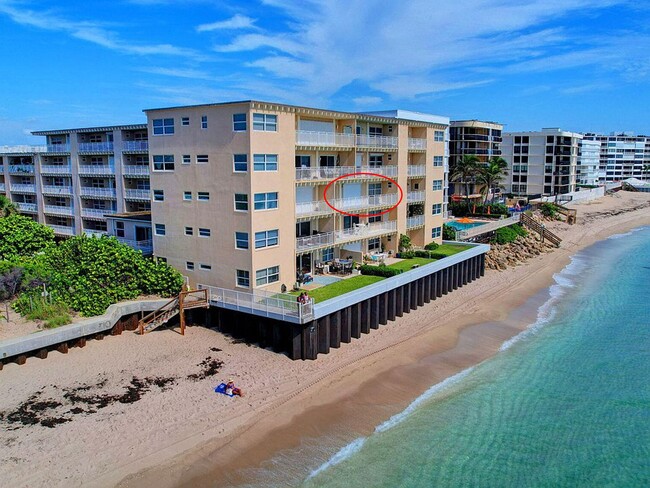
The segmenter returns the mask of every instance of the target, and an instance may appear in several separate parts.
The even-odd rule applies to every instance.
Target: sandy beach
[[[411,313],[313,361],[292,361],[288,357],[239,342],[205,327],[190,327],[183,338],[175,330],[160,330],[142,337],[129,333],[90,342],[82,349],[71,349],[67,355],[53,353],[45,360],[32,358],[24,365],[8,364],[0,374],[0,477],[6,486],[170,486],[233,485],[251,480],[251,474],[276,453],[298,449],[307,437],[326,434],[339,435],[345,444],[348,435],[363,435],[401,410],[430,386],[495,354],[503,343],[530,324],[555,273],[567,265],[572,254],[607,236],[650,224],[650,194],[621,192],[592,202],[573,205],[578,211],[578,224],[570,226],[562,222],[549,222],[547,227],[564,239],[560,248],[505,271],[487,271],[484,277]],[[243,398],[230,398],[213,393],[214,385],[231,378],[246,391]]]

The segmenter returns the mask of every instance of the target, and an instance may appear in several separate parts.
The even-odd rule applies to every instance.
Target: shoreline
[[[605,197],[593,203],[578,205],[578,224],[549,223],[549,228],[563,238],[562,247],[504,271],[487,271],[485,276],[390,323],[313,361],[295,361],[263,349],[248,346],[207,328],[193,327],[183,339],[170,329],[142,338],[127,334],[89,342],[86,348],[63,355],[53,355],[45,361],[30,361],[24,366],[8,365],[0,375],[0,413],[38,391],[59,392],[71,387],[107,382],[105,389],[119,389],[136,373],[140,378],[167,376],[176,378],[168,389],[152,387],[137,403],[111,405],[97,413],[76,416],[74,420],[51,429],[35,425],[0,434],[4,450],[0,455],[0,477],[13,486],[75,485],[106,486],[178,486],[222,483],[226,487],[249,481],[252,470],[276,454],[290,452],[302,443],[301,433],[315,438],[331,433],[341,441],[330,457],[350,438],[374,431],[375,427],[406,408],[417,397],[433,385],[497,353],[504,341],[524,330],[538,310],[518,310],[536,297],[541,301],[556,272],[564,268],[576,252],[611,235],[650,224],[650,195],[630,193],[617,197]],[[217,398],[211,387],[230,376],[245,388],[246,396],[241,399]],[[224,361],[217,374],[197,381],[185,379],[195,374],[198,363],[208,355]],[[227,465],[232,477],[224,480],[222,467]],[[85,454],[83,463],[78,462],[80,452]]]

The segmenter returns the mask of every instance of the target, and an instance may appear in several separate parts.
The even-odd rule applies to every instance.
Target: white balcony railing
[[[45,151],[45,146],[18,145],[11,146],[7,145],[2,145],[4,146],[0,146],[0,153],[5,154],[21,154],[40,153]]]
[[[79,165],[78,172],[82,175],[111,175],[115,174],[115,167],[110,165]]]
[[[73,191],[72,186],[63,186],[47,185],[42,186],[42,194],[63,195],[72,195]]]
[[[35,169],[34,165],[24,164],[22,165],[9,165],[9,173],[14,174],[34,174],[35,170]]]
[[[413,192],[408,192],[407,195],[407,203],[416,202],[421,202],[425,201],[425,192],[423,191],[415,191]]]
[[[140,189],[125,189],[125,198],[135,200],[145,200],[149,201],[151,198],[151,194],[150,190]]]
[[[5,183],[0,183],[0,192],[4,192],[6,191],[6,187]]]
[[[46,224],[54,230],[55,234],[66,235],[74,235],[74,228],[75,227],[58,225],[54,225]]]
[[[426,139],[416,138],[409,138],[408,141],[408,149],[415,150],[426,150],[427,146],[426,143]]]
[[[95,237],[99,238],[108,235],[106,231],[97,230],[91,229],[84,229],[84,234],[89,237]]]
[[[398,194],[397,193],[386,194],[370,196],[364,196],[340,199],[336,199],[329,201],[332,206],[339,210],[351,211],[355,210],[368,209],[373,207],[392,206],[396,204],[398,200]],[[296,215],[301,217],[306,215],[334,213],[334,210],[323,200],[317,201],[305,202],[296,204]]]
[[[354,147],[355,143],[355,137],[353,134],[349,134],[330,132],[322,132],[298,130],[296,133],[296,145],[311,146]]]
[[[100,142],[96,143],[78,143],[78,152],[113,152],[114,147],[113,142]]]
[[[143,240],[139,241],[118,237],[117,239],[121,242],[137,250],[141,250],[144,254],[148,254],[153,252],[153,244],[151,239],[147,240]]]
[[[363,166],[357,167],[349,166],[327,167],[306,167],[296,168],[296,180],[300,181],[313,180],[331,180],[346,175],[354,175],[349,178],[362,179],[374,178],[366,174],[357,174],[360,173],[370,173],[390,177],[397,177],[397,166],[393,165],[386,166]]]
[[[117,210],[111,209],[104,209],[86,208],[82,208],[81,213],[82,217],[93,218],[104,218],[105,215],[110,214],[115,214]]]
[[[57,215],[74,216],[74,208],[69,206],[44,205],[44,213],[48,214]]]
[[[310,236],[297,238],[296,243],[296,250],[301,251],[351,242],[381,235],[395,232],[397,228],[397,221],[384,221],[370,224],[358,224],[351,228],[342,230],[329,232]]]
[[[123,168],[123,175],[150,175],[150,169],[148,165],[125,165]]]
[[[148,141],[123,141],[123,151],[148,151]]]
[[[38,208],[36,203],[31,203],[17,202],[17,205],[20,212],[32,213],[36,213],[38,212]]]
[[[423,215],[418,215],[416,216],[408,217],[407,220],[407,229],[409,229],[422,226],[425,224],[425,216]]]
[[[113,188],[105,188],[85,187],[81,187],[80,192],[82,196],[99,197],[116,198],[116,190]]]
[[[11,184],[11,191],[14,192],[35,193],[36,191],[36,185],[34,184]]]
[[[42,165],[40,169],[41,174],[71,174],[72,170],[71,166],[65,165]]]
[[[50,144],[45,147],[45,152],[48,153],[66,153],[70,152],[70,145],[68,144]]]
[[[380,148],[389,149],[398,148],[398,141],[397,137],[387,136],[363,135],[356,135],[356,145],[360,147]]]
[[[410,177],[422,177],[426,176],[426,165],[408,165],[407,168],[407,175]]]

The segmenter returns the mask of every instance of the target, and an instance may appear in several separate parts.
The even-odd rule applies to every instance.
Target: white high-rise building
[[[594,186],[599,184],[599,170],[600,148],[600,143],[597,141],[583,139],[579,145],[579,153],[577,173],[577,186]]]
[[[584,139],[598,142],[600,146],[599,179],[600,183],[619,181],[629,178],[634,178],[650,180],[650,172],[646,170],[650,163],[650,137],[642,135],[635,135],[629,132],[606,135],[591,133],[585,134]]]

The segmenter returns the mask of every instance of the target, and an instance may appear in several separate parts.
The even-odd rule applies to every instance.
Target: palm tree
[[[12,214],[18,213],[19,211],[18,207],[8,198],[4,195],[0,195],[0,217],[6,217]]]
[[[650,174],[650,164],[647,164],[643,166],[642,173],[645,177],[645,179],[648,179],[648,174]]]
[[[485,197],[484,204],[487,204],[488,194],[493,190],[501,185],[499,184],[508,173],[507,170],[507,164],[506,160],[498,156],[494,156],[488,161],[486,165],[479,168],[478,180],[485,184]],[[492,199],[494,198],[494,194],[492,191]]]
[[[458,182],[465,185],[465,196],[468,210],[470,209],[469,194],[469,186],[474,180],[480,171],[479,162],[479,158],[475,155],[464,155],[461,159],[457,160],[453,168],[451,168],[450,180],[454,182]]]

